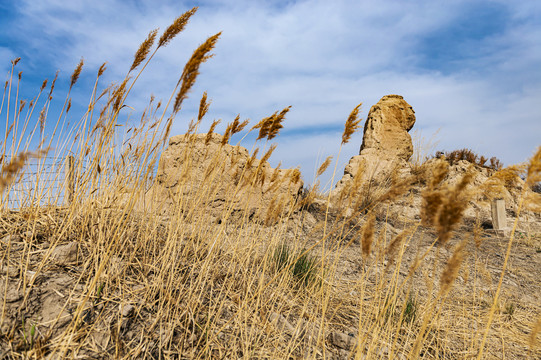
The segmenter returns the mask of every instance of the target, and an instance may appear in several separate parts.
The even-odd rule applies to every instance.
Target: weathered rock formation
[[[360,155],[377,154],[378,157],[394,160],[395,159],[400,159],[408,161],[413,153],[413,146],[410,134],[408,133],[416,122],[415,113],[411,106],[399,95],[387,95],[382,97],[378,103],[371,108],[364,128],[363,141],[360,150]]]
[[[174,136],[170,139],[169,146],[161,155],[155,184],[152,194],[164,210],[170,211],[181,208],[189,209],[194,207],[194,202],[199,207],[211,212],[218,218],[232,212],[246,212],[251,216],[266,219],[273,214],[277,215],[284,213],[295,202],[303,187],[298,169],[274,169],[265,161],[259,160],[244,147],[231,145],[223,141],[223,136],[216,134],[194,134]]]
[[[393,171],[400,171],[406,167],[406,163],[414,152],[411,137],[408,132],[413,126],[416,119],[412,107],[399,95],[386,95],[375,105],[371,108],[364,128],[363,141],[358,155],[351,158],[344,171],[344,175],[338,183],[333,193],[334,198],[351,186],[356,176],[361,176],[355,183],[357,185],[369,182],[382,183],[388,181]]]

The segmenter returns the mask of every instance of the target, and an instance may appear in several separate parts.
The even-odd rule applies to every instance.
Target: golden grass
[[[353,109],[345,123],[345,128],[342,136],[342,140],[341,145],[348,143],[350,139],[352,134],[356,132],[360,127],[359,123],[363,120],[359,118],[359,113],[362,103],[360,103]]]
[[[200,99],[198,114],[185,137],[187,147],[179,157],[176,182],[161,193],[153,191],[160,180],[153,174],[175,118],[220,35],[212,36],[192,54],[168,103],[150,101],[139,122],[124,120],[125,101],[139,76],[129,74],[138,67],[140,75],[158,49],[168,44],[186,26],[196,7],[179,17],[163,34],[151,54],[158,31],[152,31],[136,52],[128,75],[117,84],[100,90],[99,80],[105,70],[105,64],[99,68],[86,113],[72,125],[74,131],[55,130],[48,153],[41,141],[45,127],[64,129],[65,111],[51,124],[48,110],[57,76],[46,99],[23,102],[12,95],[15,60],[5,89],[0,111],[7,124],[1,151],[0,275],[2,318],[0,341],[3,356],[28,359],[96,357],[125,359],[302,358],[430,359],[515,357],[526,353],[532,358],[539,357],[540,306],[521,303],[506,294],[517,222],[503,247],[506,257],[496,265],[488,260],[479,223],[471,237],[459,229],[464,212],[474,193],[469,171],[453,188],[446,183],[448,164],[441,160],[432,167],[422,197],[421,220],[395,228],[388,220],[389,207],[412,191],[417,178],[390,176],[387,184],[373,184],[369,205],[360,196],[361,175],[356,177],[340,197],[351,213],[332,210],[319,193],[317,183],[299,199],[276,191],[301,182],[300,170],[264,172],[275,146],[253,150],[248,158],[241,161],[240,148],[229,145],[230,136],[244,131],[248,123],[238,116],[228,125],[218,147],[232,150],[226,159],[220,151],[210,152],[219,120],[212,121],[207,134],[197,135],[210,105],[205,92]],[[63,172],[64,160],[69,154],[74,158],[74,195],[71,204],[61,203],[45,182]],[[258,130],[257,140],[271,140],[279,134],[290,106],[261,120],[247,132]],[[539,181],[541,175],[541,147],[527,165],[527,186]],[[347,143],[360,125],[358,104],[347,119],[341,145]],[[30,158],[39,163],[32,189],[24,190],[20,179]],[[249,205],[259,190],[271,199],[260,218]],[[76,244],[79,256],[62,264],[56,250],[68,244]],[[202,139],[209,161],[196,174],[194,160],[200,149],[196,139]],[[277,265],[276,250],[286,242],[291,252],[284,266]],[[539,205],[539,198],[524,190],[522,206]],[[83,64],[82,59],[71,77],[70,89],[77,83]],[[20,210],[11,210],[7,202],[17,192]],[[315,173],[319,176],[329,168],[332,158],[328,157]],[[46,156],[53,156],[53,175],[46,172]],[[39,143],[38,151],[30,151],[34,143]],[[67,94],[65,112],[71,106]],[[497,176],[505,181],[506,171]],[[44,81],[38,94],[49,84]]]

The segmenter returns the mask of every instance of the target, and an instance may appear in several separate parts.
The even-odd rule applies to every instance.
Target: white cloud
[[[202,65],[200,78],[173,129],[174,134],[182,132],[193,115],[202,92],[207,90],[213,100],[206,124],[214,118],[223,118],[224,124],[237,114],[255,121],[289,105],[293,106],[285,123],[285,133],[292,135],[276,138],[279,146],[273,157],[290,166],[301,164],[305,180],[311,181],[318,154],[323,158],[337,150],[344,121],[353,107],[363,100],[363,116],[384,94],[397,93],[403,95],[417,113],[417,128],[424,129],[426,136],[439,129],[440,147],[449,150],[461,147],[469,147],[487,156],[497,156],[507,164],[525,160],[539,143],[541,112],[538,102],[541,97],[541,47],[538,40],[541,36],[541,27],[530,19],[541,12],[541,7],[528,1],[459,1],[448,3],[421,1],[332,1],[315,0],[293,2],[205,1],[184,32],[167,47],[161,50],[139,81],[128,104],[143,110],[152,91],[158,98],[167,99],[192,51],[208,36],[223,30],[213,59]],[[34,68],[45,62],[69,74],[83,55],[87,64],[85,71],[94,73],[104,61],[108,62],[105,82],[122,79],[130,65],[135,51],[150,30],[159,27],[162,31],[180,14],[190,7],[174,2],[74,1],[66,2],[58,0],[45,2],[25,1],[20,3],[20,18],[14,21]],[[467,66],[448,72],[423,69],[419,47],[422,39],[447,26],[460,17],[471,3],[500,5],[507,7],[511,21],[501,34],[489,38],[482,44],[491,48],[482,58],[468,59]],[[340,155],[344,162],[357,152],[361,140],[359,135]]]

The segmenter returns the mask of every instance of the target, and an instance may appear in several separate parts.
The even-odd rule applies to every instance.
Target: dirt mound
[[[263,156],[262,160],[257,159],[257,152],[250,154],[246,148],[225,143],[223,135],[213,134],[195,134],[174,136],[170,139],[169,147],[161,154],[156,183],[151,193],[157,203],[166,211],[173,211],[178,208],[176,204],[193,201],[200,202],[200,206],[218,215],[223,212],[235,211],[246,212],[251,216],[265,219],[274,216],[278,217],[287,212],[296,201],[302,189],[303,185],[298,169],[273,169]]]

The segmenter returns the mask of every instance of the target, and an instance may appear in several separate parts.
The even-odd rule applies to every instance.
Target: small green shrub
[[[284,243],[280,245],[274,250],[273,259],[277,271],[281,270],[285,267],[289,265],[291,256],[291,251],[288,246]]]
[[[510,317],[512,317],[516,309],[516,307],[514,303],[511,302],[506,304],[504,313],[508,315]]]
[[[298,257],[293,267],[293,276],[302,284],[307,286],[316,281],[317,277],[317,260],[312,256],[306,253]]]
[[[407,324],[414,322],[416,318],[417,314],[417,306],[418,308],[416,301],[410,296],[406,302],[405,305],[404,313],[403,317],[402,322],[409,323]]]
[[[304,250],[296,253],[286,244],[282,243],[273,251],[273,260],[276,271],[280,271],[286,267],[288,267],[296,281],[298,285],[308,286],[317,282],[318,276],[318,272],[320,269],[317,259]]]

